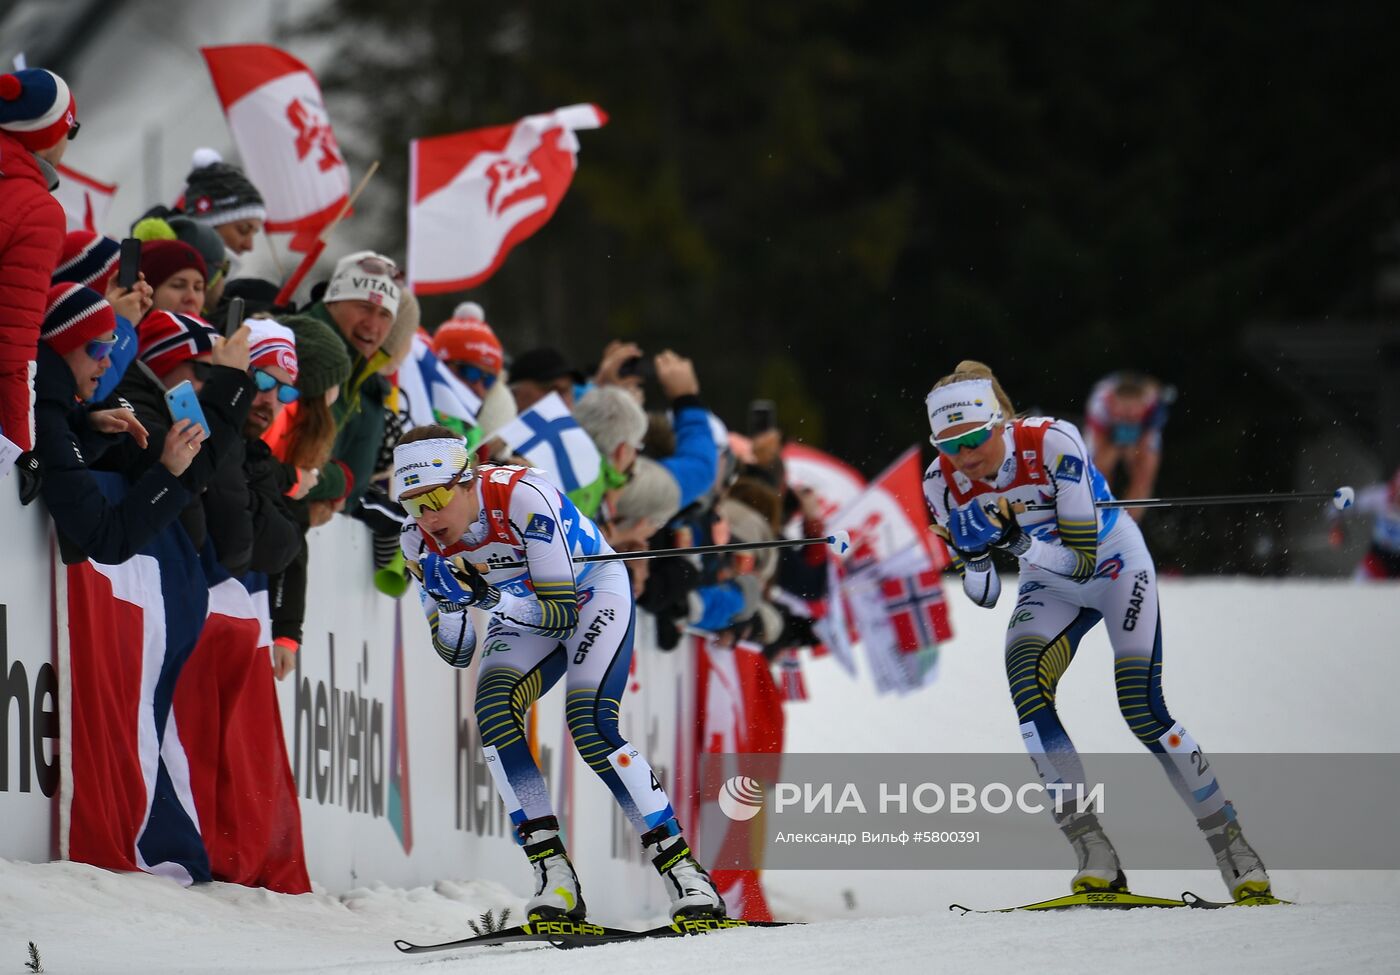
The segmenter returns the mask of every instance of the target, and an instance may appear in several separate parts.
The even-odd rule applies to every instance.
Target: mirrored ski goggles
[[[86,345],[86,354],[92,359],[99,362],[110,357],[120,340],[117,336],[109,340],[90,340]]]
[[[449,366],[455,374],[467,384],[480,382],[485,390],[491,390],[498,378],[496,373],[489,372],[476,366],[459,363],[454,363]]]
[[[460,471],[446,484],[412,497],[401,497],[398,502],[412,518],[421,518],[426,511],[441,511],[451,502],[456,492],[456,484],[470,482],[472,475],[470,468],[465,468]]]
[[[995,430],[995,421],[989,421],[985,425],[952,437],[941,439],[930,437],[931,442],[939,452],[952,456],[956,454],[963,449],[974,449],[981,446],[991,438]]]
[[[261,369],[254,368],[251,373],[256,387],[259,392],[266,392],[276,389],[278,401],[284,404],[289,404],[297,400],[299,396],[299,390],[293,385],[282,382],[271,374]]]

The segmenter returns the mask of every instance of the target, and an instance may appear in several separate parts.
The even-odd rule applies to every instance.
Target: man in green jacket
[[[324,523],[334,511],[354,508],[370,482],[384,430],[384,402],[390,391],[389,382],[378,373],[390,358],[382,348],[398,310],[405,278],[393,261],[369,250],[347,255],[338,262],[323,299],[303,312],[328,324],[343,338],[352,361],[351,377],[332,407],[337,433],[331,461],[322,469],[320,480],[306,498],[312,505],[312,525]]]

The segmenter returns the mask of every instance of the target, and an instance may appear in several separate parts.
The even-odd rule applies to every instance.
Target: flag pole
[[[311,268],[325,250],[329,236],[336,226],[348,213],[380,166],[380,162],[376,159],[369,167],[354,190],[348,197],[338,213],[321,231],[312,247],[279,292],[275,300],[276,304],[281,305],[288,302]]]

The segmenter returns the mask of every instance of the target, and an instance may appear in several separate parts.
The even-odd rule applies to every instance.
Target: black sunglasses
[[[75,121],[68,130],[67,135],[67,139],[71,141],[76,138],[81,126],[80,122]]]

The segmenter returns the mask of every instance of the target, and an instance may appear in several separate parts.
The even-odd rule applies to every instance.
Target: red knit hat
[[[0,75],[0,128],[12,135],[26,148],[32,151],[42,151],[55,145],[69,134],[76,123],[76,104],[67,84],[60,76],[46,70],[34,68]]]
[[[66,235],[59,262],[52,276],[53,283],[68,282],[82,284],[104,295],[119,264],[120,245],[114,240],[89,230],[74,230]]]
[[[454,312],[454,317],[443,323],[433,336],[432,347],[434,354],[443,361],[465,363],[495,375],[499,374],[503,365],[503,348],[493,330],[484,320],[484,313],[479,305],[473,302],[463,302]]]
[[[41,337],[58,355],[64,355],[91,340],[115,330],[116,320],[114,311],[102,295],[82,285],[73,283],[62,283],[53,286],[49,291],[46,311],[41,330]]]
[[[145,275],[146,283],[153,289],[160,287],[166,281],[181,270],[194,269],[208,282],[207,267],[202,257],[193,246],[178,240],[155,240],[143,242],[141,253],[140,271]]]
[[[214,341],[219,333],[212,325],[198,317],[160,310],[153,310],[141,321],[138,331],[139,344],[138,355],[158,376],[163,376],[185,361],[212,352]]]

